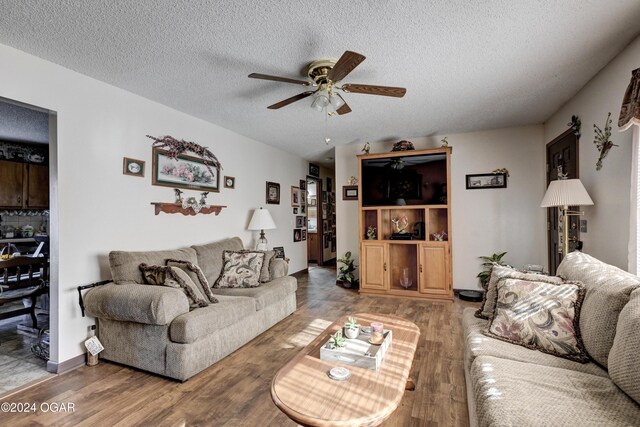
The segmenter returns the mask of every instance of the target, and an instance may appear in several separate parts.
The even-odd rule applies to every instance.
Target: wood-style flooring
[[[362,312],[394,314],[412,320],[421,328],[421,335],[411,374],[416,382],[416,391],[406,391],[399,407],[383,425],[388,426],[468,426],[468,421],[463,364],[461,313],[464,307],[475,305],[457,300],[453,303],[417,301],[407,299],[358,295],[357,291],[344,289],[335,285],[335,268],[314,268],[307,274],[298,274],[298,308],[296,312],[226,358],[183,383],[104,361],[93,367],[84,366],[8,397],[1,402],[72,403],[75,407],[73,412],[46,413],[39,410],[34,414],[9,414],[0,412],[0,425],[7,426],[243,426],[296,426],[271,402],[270,385],[277,370],[295,355],[326,327],[341,315]]]

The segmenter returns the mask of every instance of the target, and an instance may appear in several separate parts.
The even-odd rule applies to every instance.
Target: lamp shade
[[[551,182],[545,194],[540,206],[545,207],[572,206],[593,205],[594,203],[579,179],[560,179]]]
[[[262,230],[275,229],[276,225],[267,209],[260,208],[255,210],[252,217],[247,230]]]

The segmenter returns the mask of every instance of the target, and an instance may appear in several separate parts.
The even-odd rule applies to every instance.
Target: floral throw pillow
[[[557,356],[584,363],[589,361],[579,333],[579,314],[585,291],[584,286],[577,282],[565,282],[561,284],[506,278],[498,281],[495,313],[485,334],[492,337]]]
[[[221,274],[213,286],[215,288],[248,288],[260,286],[260,275],[265,256],[265,252],[253,251],[232,251],[226,250],[223,254],[223,266]]]
[[[158,286],[165,286],[182,289],[188,299],[191,310],[200,307],[205,307],[210,305],[205,296],[199,288],[184,271],[175,267],[152,265],[148,265],[142,262],[139,267],[143,275],[146,284]]]

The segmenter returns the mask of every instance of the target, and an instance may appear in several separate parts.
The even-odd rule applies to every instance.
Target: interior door
[[[21,208],[23,204],[23,170],[24,164],[22,163],[7,161],[0,161],[0,207],[15,208]]]
[[[385,245],[384,243],[363,243],[361,249],[362,253],[361,260],[361,287],[365,289],[376,289],[383,290],[387,288],[388,281],[386,277],[388,272]]]
[[[573,129],[569,129],[548,144],[546,157],[547,165],[547,187],[551,181],[558,179],[558,173],[560,167],[565,175],[570,179],[579,178],[578,145],[578,138],[574,133]],[[549,270],[551,274],[555,274],[557,267],[562,260],[563,256],[558,250],[562,245],[558,235],[559,223],[558,208],[547,208],[548,252]],[[579,240],[579,218],[575,216],[569,216],[569,251],[575,250],[576,244]],[[569,207],[574,211],[577,207]]]

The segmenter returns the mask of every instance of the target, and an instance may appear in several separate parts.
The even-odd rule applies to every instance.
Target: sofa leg
[[[405,385],[405,390],[409,391],[413,391],[416,389],[416,385],[414,380],[412,378],[408,378]]]

